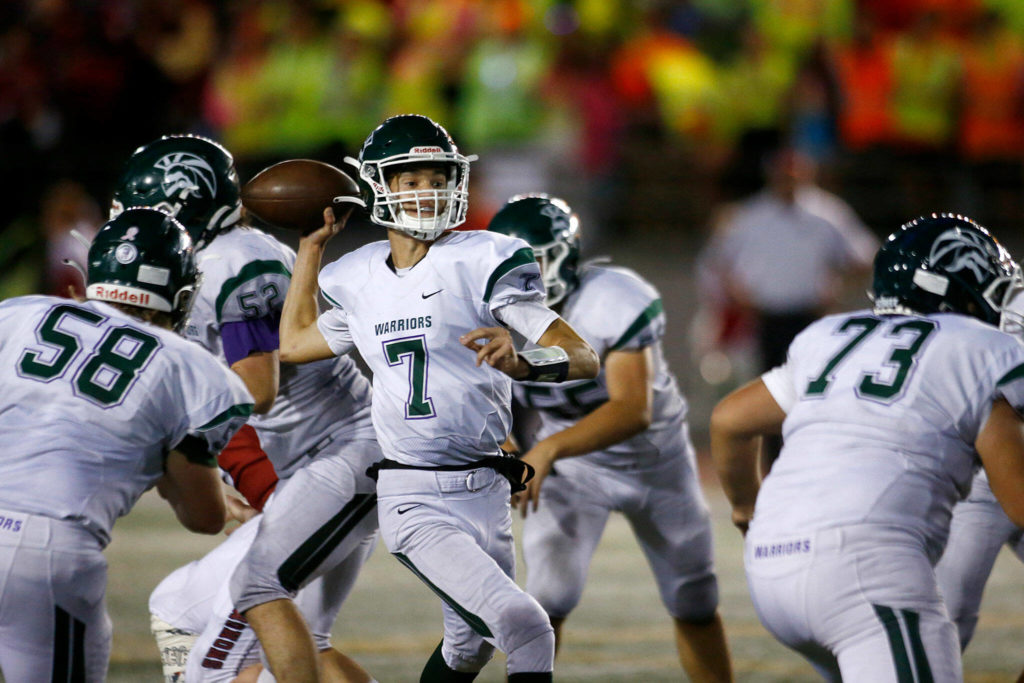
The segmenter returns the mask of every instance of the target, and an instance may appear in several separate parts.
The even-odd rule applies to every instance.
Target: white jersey
[[[81,523],[105,546],[116,518],[128,512],[139,496],[162,476],[166,454],[188,436],[203,439],[208,453],[218,454],[252,410],[252,399],[241,380],[208,353],[170,331],[143,323],[108,304],[93,301],[80,303],[54,297],[28,296],[0,302],[0,370],[4,391],[0,403],[0,431],[5,445],[0,452],[0,508]]]
[[[660,296],[656,289],[631,270],[602,263],[590,263],[579,269],[579,286],[565,301],[562,316],[594,349],[603,360],[609,352],[651,349],[653,378],[652,420],[649,428],[642,433],[597,452],[583,456],[589,461],[611,466],[634,465],[645,455],[656,456],[671,444],[678,443],[688,409],[664,357],[661,341],[665,333],[666,321]],[[581,418],[609,400],[604,365],[596,378],[555,384],[522,382],[514,385],[515,398],[519,404],[538,411],[540,423],[536,437],[538,441],[572,426]]]
[[[280,478],[286,478],[327,446],[332,433],[343,428],[356,435],[373,438],[370,416],[370,385],[351,358],[343,357],[306,364],[281,364],[279,393],[270,412],[264,415],[253,415],[249,422],[257,431],[262,445]],[[202,275],[201,285],[185,330],[186,337],[201,344],[226,363],[221,334],[223,324],[271,316],[278,323],[289,285],[295,258],[293,250],[260,230],[240,226],[218,236],[198,254],[198,265]]]
[[[973,445],[995,399],[1004,398],[1019,412],[1024,411],[1024,347],[1012,337],[973,318],[955,314],[920,316],[879,316],[866,311],[826,317],[811,325],[792,342],[786,364],[763,375],[764,383],[787,415],[783,427],[784,446],[758,496],[750,534],[783,532],[799,533],[848,524],[891,525],[921,540],[934,564],[947,540],[952,506],[968,491],[977,460]]]
[[[459,337],[479,327],[499,325],[500,308],[521,301],[543,302],[539,267],[530,248],[523,240],[484,231],[449,232],[433,243],[423,260],[401,275],[389,267],[390,246],[387,241],[373,242],[324,267],[320,275],[320,289],[334,308],[319,317],[319,329],[334,352],[341,355],[355,345],[374,374],[373,422],[386,457],[411,465],[467,464],[485,456],[496,455],[511,426],[511,379],[486,364],[477,368],[475,353],[459,344]],[[536,341],[544,329],[524,335]]]
[[[999,505],[998,500],[992,490],[987,473],[982,467],[975,474],[970,489],[970,498],[976,502],[991,503]]]

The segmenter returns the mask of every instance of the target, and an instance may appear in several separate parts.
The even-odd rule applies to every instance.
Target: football
[[[307,233],[323,226],[323,210],[329,206],[334,206],[336,218],[340,220],[343,214],[354,206],[365,206],[358,184],[347,174],[331,164],[309,159],[293,159],[280,162],[262,170],[244,185],[241,192],[241,200],[244,207],[259,219],[275,227]]]

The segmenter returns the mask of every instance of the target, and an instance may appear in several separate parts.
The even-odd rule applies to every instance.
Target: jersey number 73
[[[909,338],[909,345],[897,341],[890,349],[888,357],[882,363],[896,370],[889,382],[880,380],[881,371],[863,371],[857,386],[858,396],[888,403],[898,398],[914,367],[916,358],[928,337],[933,333],[937,326],[934,322],[924,319],[884,321],[878,317],[850,317],[838,328],[837,332],[853,334],[852,339],[838,350],[829,360],[820,374],[807,384],[806,397],[822,396],[827,391],[841,363],[876,330],[885,337],[900,340]]]

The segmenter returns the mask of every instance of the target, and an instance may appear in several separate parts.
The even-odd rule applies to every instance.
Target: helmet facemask
[[[183,332],[188,323],[196,298],[195,293],[200,289],[202,278],[202,273],[198,271],[194,284],[184,285],[175,293],[171,315],[172,321],[172,329],[179,333]]]
[[[546,290],[545,304],[550,307],[555,305],[562,301],[571,291],[571,284],[567,278],[563,276],[562,270],[566,260],[572,255],[572,249],[568,243],[560,241],[555,241],[550,243],[533,247],[534,253],[541,268],[542,280]]]
[[[546,294],[545,305],[553,306],[561,302],[574,291],[579,282],[577,273],[580,245],[580,220],[564,200],[542,193],[513,195],[491,220],[487,230],[523,239],[530,245],[539,264]]]
[[[376,161],[370,160],[362,162],[359,172],[374,194],[370,215],[373,222],[399,231],[421,240],[434,240],[444,232],[465,222],[468,208],[468,180],[470,159],[455,152],[414,152]],[[444,186],[431,189],[391,190],[391,181],[404,172],[436,169],[445,177]]]
[[[1001,297],[1002,301],[999,308],[1000,314],[1000,321],[999,326],[1001,330],[1017,337],[1024,343],[1024,279],[1020,266],[1015,264],[1014,272],[1006,286]]]

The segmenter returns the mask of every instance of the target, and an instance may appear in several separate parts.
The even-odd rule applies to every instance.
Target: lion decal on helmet
[[[215,171],[206,160],[194,154],[186,152],[175,152],[161,157],[153,166],[163,173],[162,190],[166,196],[184,199],[190,197],[201,197],[203,192],[208,196],[212,197],[216,195],[217,185],[217,180]]]
[[[972,273],[977,281],[981,282],[995,274],[991,267],[992,257],[988,244],[981,235],[957,229],[950,229],[939,235],[934,241],[928,261],[935,266],[941,264],[943,270],[950,273],[968,270]]]

